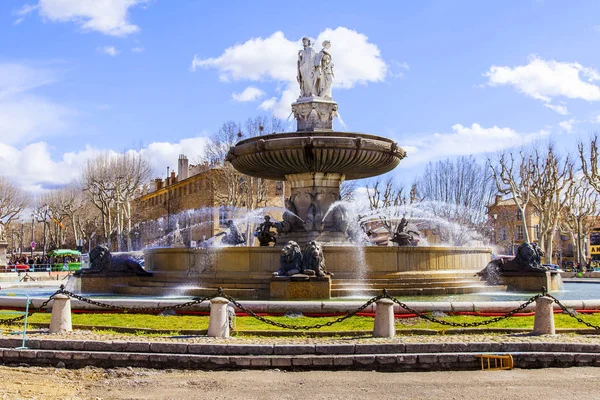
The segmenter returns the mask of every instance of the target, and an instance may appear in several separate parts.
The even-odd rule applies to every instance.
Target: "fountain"
[[[340,185],[343,181],[373,177],[393,170],[407,154],[391,139],[368,134],[333,131],[333,120],[337,116],[338,106],[331,96],[333,65],[330,52],[331,42],[325,41],[322,49],[317,55],[305,37],[298,58],[298,79],[301,95],[291,106],[297,125],[297,132],[266,135],[242,140],[229,150],[227,159],[239,172],[264,179],[285,180],[291,186],[290,195],[286,200],[282,221],[273,221],[267,216],[255,233],[261,245],[253,247],[243,246],[192,248],[158,248],[145,250],[145,269],[153,273],[152,277],[130,276],[125,283],[107,285],[106,291],[123,294],[156,295],[178,294],[203,295],[214,293],[217,287],[224,287],[232,297],[248,299],[266,299],[275,297],[271,284],[273,272],[280,270],[280,258],[283,245],[293,240],[300,247],[320,242],[328,271],[335,275],[331,281],[327,275],[327,294],[319,290],[307,297],[318,298],[353,296],[357,294],[372,295],[386,288],[393,295],[437,294],[442,295],[490,291],[476,275],[491,259],[491,249],[474,247],[417,246],[418,239],[403,226],[394,237],[397,246],[366,246],[357,254],[358,245],[351,243],[349,233],[356,235],[356,226],[351,228],[347,210],[340,202]],[[86,292],[85,275],[81,275],[81,290]],[[233,237],[231,244],[244,242],[241,237]]]

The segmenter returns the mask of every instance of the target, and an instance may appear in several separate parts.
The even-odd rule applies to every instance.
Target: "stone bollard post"
[[[377,301],[376,304],[376,313],[375,317],[374,326],[373,337],[382,337],[391,338],[395,336],[395,328],[393,308],[395,303],[389,299],[385,298]]]
[[[68,332],[72,331],[71,308],[70,297],[62,294],[58,294],[53,297],[52,310],[50,325],[49,329],[51,333],[57,333]]]
[[[555,325],[553,309],[553,305],[554,301],[548,297],[544,296],[536,299],[536,305],[534,323],[534,334],[539,335],[555,335]]]
[[[227,306],[229,302],[227,299],[220,297],[216,297],[211,300],[210,309],[210,317],[208,331],[208,337],[214,337],[229,338],[229,324],[227,310]]]

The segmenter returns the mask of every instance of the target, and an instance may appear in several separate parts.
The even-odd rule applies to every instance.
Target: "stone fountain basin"
[[[227,160],[240,172],[252,176],[275,180],[286,180],[286,175],[316,172],[344,174],[345,179],[362,179],[387,173],[396,167],[406,154],[396,143],[387,138],[366,134],[342,132],[308,132],[304,133],[287,133],[259,136],[241,141],[229,151]]]

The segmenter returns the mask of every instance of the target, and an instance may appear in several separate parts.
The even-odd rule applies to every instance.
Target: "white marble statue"
[[[330,99],[332,98],[331,89],[334,76],[333,66],[334,67],[329,49],[331,45],[330,41],[327,40],[322,43],[323,48],[315,59],[314,83],[315,93],[317,96]]]
[[[4,224],[1,221],[0,224],[0,242],[6,242],[7,240],[5,228]]]
[[[315,52],[311,45],[310,39],[305,36],[302,40],[304,49],[298,52],[297,75],[297,80],[300,86],[300,90],[301,92],[300,97],[308,97],[316,95],[314,88]]]

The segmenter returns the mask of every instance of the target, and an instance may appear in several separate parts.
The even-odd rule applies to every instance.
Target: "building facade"
[[[226,229],[228,220],[244,220],[245,226],[239,228],[247,230],[250,238],[254,219],[247,218],[249,210],[266,207],[283,207],[283,199],[285,192],[285,183],[280,181],[261,181],[230,170],[230,166],[206,163],[197,165],[189,165],[186,155],[179,155],[177,172],[169,171],[166,179],[157,178],[152,181],[152,186],[144,188],[134,203],[139,247],[172,245],[180,243],[188,247],[192,241],[199,245],[206,240],[210,240]]]
[[[523,216],[519,209],[512,198],[504,199],[502,195],[497,195],[493,204],[488,206],[488,215],[491,225],[491,235],[490,240],[491,244],[495,246],[497,254],[512,255],[516,255],[516,250],[526,239],[525,229],[527,229],[530,241],[536,242],[540,239],[539,214],[533,205],[528,204],[525,210],[525,225],[523,222]],[[573,263],[575,259],[575,253],[573,241],[570,235],[562,234],[557,231],[554,238],[553,261],[559,265],[564,266],[569,263]]]

